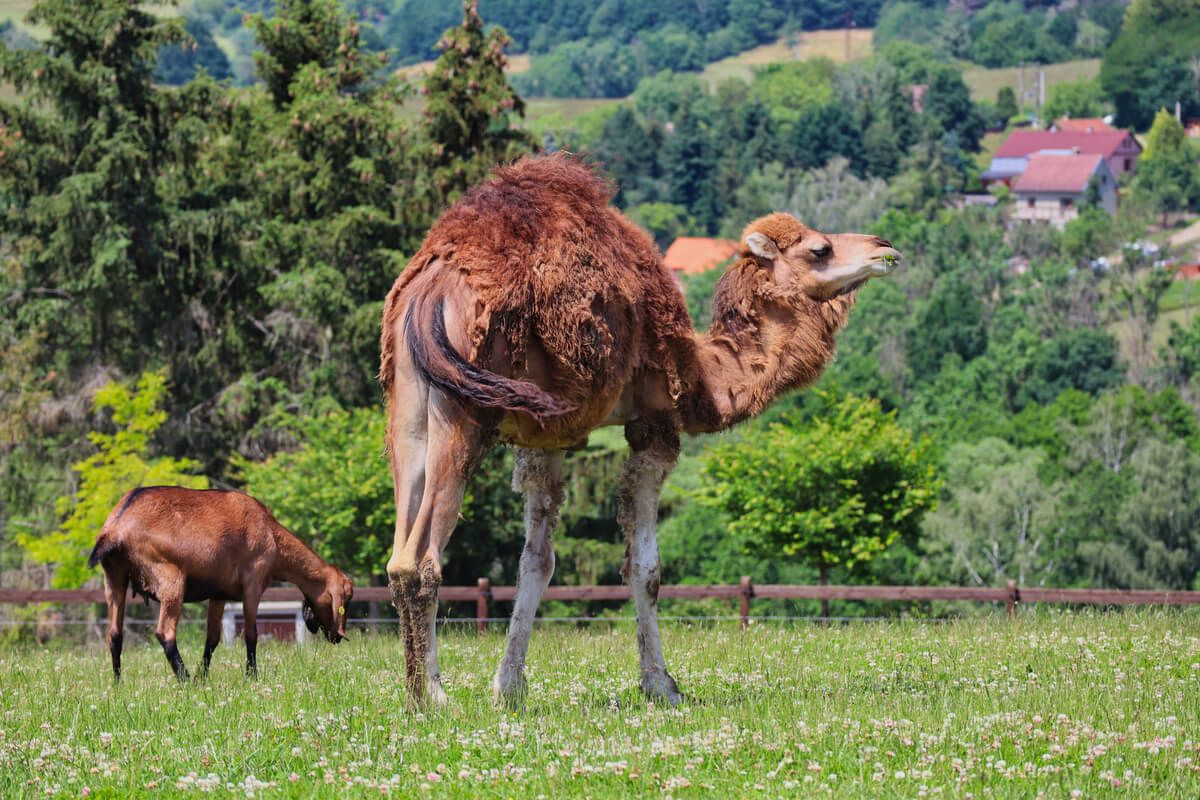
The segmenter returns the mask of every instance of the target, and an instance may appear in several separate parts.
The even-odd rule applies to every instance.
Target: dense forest
[[[203,52],[197,18],[160,18],[125,0],[42,0],[31,20],[51,32],[44,42],[2,40],[0,74],[20,95],[0,108],[0,360],[0,568],[53,564],[56,585],[75,585],[90,576],[81,566],[101,521],[122,490],[149,480],[244,488],[263,499],[287,525],[364,582],[380,580],[392,536],[392,488],[382,450],[378,341],[382,298],[438,214],[495,163],[548,148],[579,152],[614,180],[614,201],[664,248],[678,235],[737,236],[752,217],[785,209],[819,229],[878,233],[905,253],[898,272],[863,289],[824,379],[726,435],[690,440],[665,491],[660,529],[665,581],[735,582],[742,573],[769,582],[864,581],[1119,587],[1200,588],[1200,316],[1169,268],[1171,227],[1200,203],[1198,152],[1171,114],[1126,112],[1102,71],[1098,101],[1150,134],[1116,218],[1090,204],[1063,230],[1013,222],[1011,195],[1000,190],[995,205],[958,207],[956,197],[979,188],[977,156],[987,130],[1003,129],[1012,113],[971,99],[958,64],[934,41],[965,15],[969,32],[1016,19],[1010,4],[923,6],[934,25],[913,25],[914,2],[869,7],[879,46],[873,56],[841,66],[823,59],[776,63],[714,87],[683,71],[641,75],[628,99],[532,134],[522,122],[524,102],[504,73],[506,47],[546,55],[590,37],[625,42],[671,30],[665,13],[615,4],[558,4],[542,17],[519,3],[461,7],[428,38],[441,54],[429,75],[411,82],[389,72],[388,9],[323,0],[287,0],[236,19],[253,37],[254,85],[241,89],[209,70],[172,87],[157,79],[172,48]],[[866,553],[816,564],[799,541],[782,545],[738,510],[738,453],[791,453],[809,479],[870,429],[881,452],[909,452],[934,493],[910,523],[874,535]],[[626,447],[614,428],[570,455],[556,583],[615,582],[623,545],[615,518],[616,479]],[[523,536],[519,497],[510,490],[511,453],[497,448],[480,466],[446,559],[446,583],[513,582]],[[1023,9],[1021,25],[1069,50],[1093,24],[1104,63],[1157,74],[1163,63],[1121,44],[1178,4],[1139,0],[1122,17],[1108,4]],[[685,29],[707,41],[736,19],[772,19],[771,37],[815,8],[738,1]],[[687,278],[684,295],[696,325],[703,328],[719,270]],[[1196,104],[1196,82],[1142,83],[1132,107],[1159,106],[1159,89]],[[755,490],[794,503],[797,484],[757,480]],[[1074,39],[1061,32],[1063,16],[1075,19]],[[911,86],[928,86],[918,111]]]

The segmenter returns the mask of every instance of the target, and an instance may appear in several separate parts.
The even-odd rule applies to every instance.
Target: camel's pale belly
[[[569,423],[562,427],[551,424],[546,427],[539,426],[532,418],[525,414],[507,413],[502,417],[498,427],[498,438],[501,443],[532,449],[552,450],[577,449],[586,445],[590,432],[601,427],[624,425],[629,419],[632,406],[632,390],[628,387],[612,402],[598,403],[573,414]]]

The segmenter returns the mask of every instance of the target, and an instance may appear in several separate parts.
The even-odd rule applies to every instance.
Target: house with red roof
[[[1045,222],[1061,228],[1077,216],[1090,182],[1095,176],[1100,194],[1100,206],[1111,214],[1115,212],[1117,200],[1116,180],[1105,158],[1100,154],[1043,154],[1032,155],[1025,170],[1015,181],[1011,188],[1016,200],[1014,216],[1018,220]]]
[[[1115,176],[1135,173],[1136,160],[1142,149],[1131,133],[1119,130],[1093,131],[1054,130],[1050,131],[1014,130],[994,154],[990,167],[980,175],[984,187],[999,183],[1013,188],[1016,179],[1023,174],[1032,156],[1036,154],[1063,154],[1100,155],[1105,159],[1111,173]]]
[[[668,248],[663,259],[665,264],[672,272],[678,283],[682,285],[682,274],[697,274],[716,268],[736,254],[738,243],[730,240],[698,237],[679,237]]]

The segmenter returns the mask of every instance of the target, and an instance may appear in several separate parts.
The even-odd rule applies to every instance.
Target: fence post
[[[1016,611],[1016,604],[1018,599],[1017,582],[1013,579],[1009,579],[1006,583],[1007,592],[1006,603],[1006,612],[1007,618],[1011,619],[1015,617]]]
[[[477,619],[477,632],[481,635],[485,632],[489,615],[488,602],[490,594],[489,581],[487,578],[479,578],[477,582],[477,607],[476,611]]]
[[[748,624],[748,620],[750,611],[750,602],[753,592],[750,576],[741,576],[740,584],[741,588],[740,609],[740,629],[745,630]]]

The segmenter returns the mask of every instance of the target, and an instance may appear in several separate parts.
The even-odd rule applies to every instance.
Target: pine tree
[[[77,367],[85,360],[134,367],[142,344],[179,311],[177,286],[161,269],[160,249],[164,214],[155,181],[169,157],[166,146],[171,119],[164,119],[151,80],[158,49],[182,38],[180,21],[159,19],[128,0],[95,0],[83,4],[66,0],[43,0],[29,13],[29,20],[50,30],[48,39],[38,48],[16,51],[0,43],[0,76],[21,94],[18,103],[0,105],[7,146],[0,162],[0,224],[22,263],[18,295],[23,301],[25,319],[37,319],[45,330],[44,349],[64,371]]]
[[[446,31],[437,44],[441,53],[422,90],[427,97],[424,118],[425,133],[433,148],[432,157],[434,186],[443,203],[452,202],[466,187],[483,179],[494,165],[536,150],[538,141],[528,132],[511,124],[511,115],[524,116],[524,102],[509,85],[503,72],[507,63],[503,50],[512,42],[502,29],[496,28],[486,35],[476,0],[466,0],[463,5],[463,20],[460,26]]]
[[[253,31],[262,49],[254,55],[258,73],[267,86],[277,107],[285,106],[292,96],[291,86],[303,66],[314,64],[328,71],[340,91],[350,91],[362,84],[377,65],[370,62],[368,55],[361,50],[359,24],[345,15],[337,0],[276,0],[278,7],[274,16],[266,18],[261,14],[249,15],[244,22]]]

